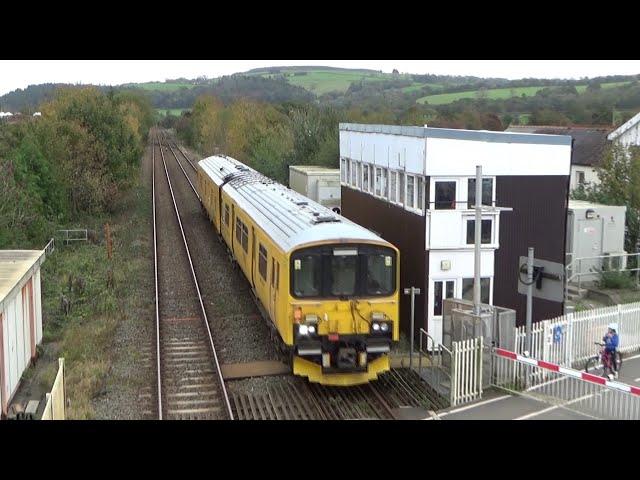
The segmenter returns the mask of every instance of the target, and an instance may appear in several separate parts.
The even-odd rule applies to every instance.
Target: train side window
[[[235,233],[237,242],[241,243],[241,222],[239,218],[237,216],[236,218],[236,231]]]
[[[261,243],[259,246],[259,272],[261,276],[264,280],[266,280],[267,274],[267,251]]]
[[[248,238],[249,238],[247,225],[242,222],[241,223],[241,241],[242,247],[246,254],[247,252],[248,254]]]
[[[275,286],[275,260],[276,259],[272,258],[272,262],[271,279],[271,283],[272,287]]]
[[[278,290],[279,282],[279,262],[276,262],[276,282],[275,286],[276,290]]]
[[[227,227],[229,226],[230,214],[229,205],[227,204],[225,204],[224,221],[224,222]]]

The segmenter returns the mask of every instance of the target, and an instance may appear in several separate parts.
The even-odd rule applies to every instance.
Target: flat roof
[[[0,250],[0,310],[5,299],[11,297],[14,290],[19,287],[22,281],[31,274],[32,268],[37,265],[38,267],[44,260],[44,250]]]
[[[507,132],[501,131],[473,130],[442,128],[411,126],[401,126],[373,124],[339,123],[339,131],[352,131],[366,133],[375,133],[426,138],[455,139],[459,140],[478,141],[498,143],[522,143],[529,144],[572,145],[572,137],[568,135],[557,135]]]
[[[339,169],[334,169],[326,167],[318,166],[300,165],[302,166],[289,166],[290,170],[298,171],[302,173],[313,174],[324,174],[326,173],[337,174],[341,173]]]
[[[571,200],[570,198],[568,205],[568,209],[576,208],[574,209],[589,208],[622,208],[626,210],[627,207],[623,205],[621,206],[600,204],[582,200]]]

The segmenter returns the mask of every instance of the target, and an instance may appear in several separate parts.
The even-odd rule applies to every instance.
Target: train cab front
[[[389,354],[393,342],[397,341],[399,332],[398,319],[399,312],[397,286],[398,282],[397,253],[394,249],[379,245],[330,245],[308,248],[295,252],[292,256],[291,292],[290,317],[293,322],[294,374],[307,377],[310,381],[328,385],[355,385],[369,382],[390,369]]]

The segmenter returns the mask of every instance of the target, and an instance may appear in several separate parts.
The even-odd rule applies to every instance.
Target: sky
[[[203,76],[210,78],[241,72],[254,68],[276,66],[310,65],[373,69],[391,73],[394,68],[403,73],[425,74],[462,75],[516,79],[529,77],[574,79],[599,76],[640,74],[640,60],[400,60],[187,60],[39,60],[0,60],[0,95],[32,84],[59,83],[113,85],[152,81],[162,81],[179,77],[192,78]]]

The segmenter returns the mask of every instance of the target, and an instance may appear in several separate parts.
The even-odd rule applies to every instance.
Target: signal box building
[[[483,174],[482,204],[491,207],[508,207],[511,211],[492,208],[482,214],[481,237],[481,302],[516,309],[518,326],[525,323],[526,298],[518,293],[519,256],[526,256],[528,247],[534,247],[536,258],[564,264],[572,140],[569,136],[345,123],[339,125],[342,215],[374,231],[399,248],[401,273],[401,329],[407,334],[410,330],[410,299],[402,290],[412,286],[422,289],[416,300],[415,328],[424,327],[436,341],[441,342],[443,299],[452,297],[472,299],[474,270],[475,182],[476,165],[481,165]],[[532,318],[536,321],[563,314],[563,304],[534,297]]]

